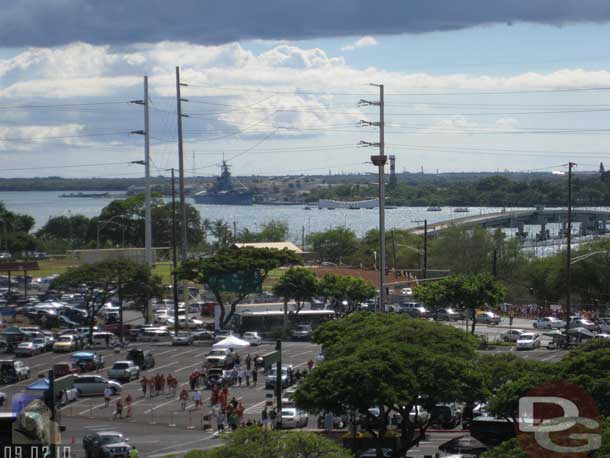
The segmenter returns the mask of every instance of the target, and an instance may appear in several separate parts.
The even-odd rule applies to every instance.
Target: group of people
[[[238,426],[246,424],[243,419],[245,408],[242,403],[234,397],[227,404],[220,403],[220,408],[215,408],[216,404],[213,404],[212,414],[216,422],[218,432],[223,432],[225,428],[225,421],[230,431],[236,430]]]
[[[143,376],[140,382],[144,397],[151,397],[166,393],[172,395],[174,395],[178,386],[178,380],[170,373],[165,377],[162,373],[158,373],[154,376],[148,377]]]
[[[115,404],[115,410],[113,413],[113,419],[123,418],[123,412],[126,408],[126,418],[132,417],[132,410],[133,398],[131,394],[127,394],[124,401],[119,397]],[[112,389],[110,387],[106,387],[103,394],[105,403],[104,407],[107,408],[110,404],[110,400],[113,393]]]

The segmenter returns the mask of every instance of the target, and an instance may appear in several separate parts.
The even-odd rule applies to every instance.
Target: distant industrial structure
[[[390,155],[389,158],[390,165],[389,186],[394,188],[397,184],[396,169],[396,156],[394,155]]]

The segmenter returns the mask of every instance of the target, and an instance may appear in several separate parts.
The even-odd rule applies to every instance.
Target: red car
[[[53,365],[53,372],[55,379],[69,374],[76,374],[80,372],[79,367],[73,362],[60,362],[62,363],[57,363]]]

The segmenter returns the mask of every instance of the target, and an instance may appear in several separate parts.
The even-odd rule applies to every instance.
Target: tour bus
[[[231,321],[231,327],[237,330],[241,334],[250,331],[257,331],[264,335],[268,335],[282,330],[284,321],[284,314],[282,310],[275,310],[273,311],[240,311],[236,312]],[[288,313],[288,319],[289,327],[293,327],[297,325],[311,325],[314,329],[320,324],[335,318],[335,312],[331,310],[301,310],[298,314],[292,311]]]

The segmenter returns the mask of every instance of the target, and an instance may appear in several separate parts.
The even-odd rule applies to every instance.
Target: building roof
[[[264,248],[269,248],[281,250],[284,249],[294,252],[298,254],[302,254],[304,252],[297,246],[291,242],[262,242],[260,243],[236,243],[233,245],[239,248],[245,247]]]

